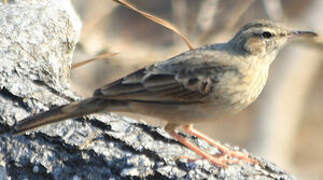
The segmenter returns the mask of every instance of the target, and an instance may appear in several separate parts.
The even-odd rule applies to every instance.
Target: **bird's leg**
[[[186,125],[184,126],[184,130],[188,133],[199,138],[203,140],[219,149],[222,153],[221,157],[230,156],[228,157],[233,157],[255,164],[259,163],[258,162],[258,161],[254,159],[249,157],[248,154],[243,153],[238,151],[233,151],[229,149],[223,145],[217,142],[211,138],[205,135],[193,128],[193,124],[189,124],[191,125]],[[239,161],[222,160],[230,163],[234,163]]]
[[[224,164],[223,160],[222,160],[211,155],[205,152],[189,141],[187,140],[183,137],[179,135],[175,132],[175,128],[178,126],[174,124],[167,124],[167,125],[165,128],[166,131],[174,138],[187,147],[199,155],[208,160],[212,163],[218,166],[223,167],[227,167],[227,163],[225,162]]]

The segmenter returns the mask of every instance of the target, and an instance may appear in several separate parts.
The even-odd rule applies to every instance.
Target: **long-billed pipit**
[[[257,98],[265,86],[270,65],[283,45],[291,39],[302,37],[313,37],[317,35],[313,32],[307,31],[292,31],[272,22],[263,20],[247,24],[227,43],[209,45],[182,53],[165,61],[143,68],[103,87],[96,90],[93,97],[56,108],[27,118],[21,121],[15,126],[14,133],[19,134],[37,127],[66,119],[104,111],[137,113],[160,118],[167,121],[166,131],[183,144],[211,162],[219,166],[225,166],[232,161],[226,157],[233,157],[251,162],[256,162],[247,155],[237,151],[233,151],[193,129],[193,123],[204,121],[214,121],[218,117],[240,111],[245,108]],[[187,133],[196,136],[217,147],[222,152],[222,156],[215,156],[205,152],[175,132],[175,127],[183,126]]]

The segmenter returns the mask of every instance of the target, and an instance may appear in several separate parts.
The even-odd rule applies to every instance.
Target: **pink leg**
[[[175,132],[175,127],[177,126],[173,125],[170,124],[166,126],[166,131],[173,137],[181,143],[199,155],[208,160],[212,163],[220,167],[224,167],[223,168],[227,167],[227,163],[222,161],[224,160],[221,158],[214,157],[214,156],[207,153],[202,150],[195,145],[190,142],[183,137],[179,135]]]
[[[193,128],[193,124],[188,125],[184,126],[184,130],[188,133],[199,138],[216,147],[222,152],[222,156],[228,156],[235,157],[242,160],[255,164],[259,163],[258,162],[258,161],[252,158],[251,158],[246,154],[238,151],[234,151],[230,150],[226,147],[223,145],[222,145],[209,137],[201,133]],[[231,162],[233,162],[232,160]]]

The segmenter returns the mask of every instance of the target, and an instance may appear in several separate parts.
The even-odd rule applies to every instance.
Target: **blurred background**
[[[171,22],[197,47],[208,44],[228,41],[243,25],[255,19],[270,19],[285,24],[293,29],[302,30],[312,30],[322,35],[315,41],[309,42],[296,42],[283,49],[272,67],[267,86],[257,101],[244,111],[227,119],[218,119],[212,123],[197,124],[196,127],[217,140],[245,148],[257,155],[262,156],[284,168],[301,179],[323,179],[323,35],[322,19],[323,15],[323,0],[249,0],[240,1],[232,0],[131,0],[130,2],[138,8]],[[74,63],[79,62],[106,52],[119,52],[120,54],[105,60],[100,60],[72,70],[72,88],[82,96],[90,96],[94,90],[146,65],[172,57],[188,49],[182,39],[177,35],[163,27],[150,21],[141,15],[109,0],[72,0],[83,22],[82,36],[74,56]],[[147,117],[135,116],[139,121],[145,121],[157,126],[163,126],[164,123]]]

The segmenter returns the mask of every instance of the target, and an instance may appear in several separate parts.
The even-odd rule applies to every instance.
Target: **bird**
[[[205,121],[214,121],[218,118],[241,111],[255,101],[262,91],[266,83],[270,67],[282,47],[293,39],[310,38],[318,35],[311,31],[293,31],[280,24],[267,20],[257,20],[244,26],[228,42],[208,45],[187,51],[163,61],[142,68],[96,90],[92,97],[55,108],[26,118],[16,123],[13,128],[13,135],[19,135],[38,127],[68,119],[101,112],[130,112],[160,118],[167,122],[165,129],[171,136],[196,153],[215,165],[221,167],[226,167],[230,164],[241,161],[257,164],[257,161],[248,154],[232,150],[195,129],[193,124]],[[177,127],[182,127],[186,133],[197,137],[216,147],[221,151],[221,155],[213,155],[200,148],[175,131]]]

